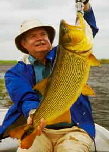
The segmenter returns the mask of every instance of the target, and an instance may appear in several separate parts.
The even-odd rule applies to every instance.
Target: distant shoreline
[[[13,64],[7,64],[1,65],[0,63],[0,73],[4,73],[5,72],[13,66],[15,65]]]
[[[101,64],[109,64],[109,59],[97,59],[99,60]]]
[[[0,60],[0,66],[6,66],[4,65],[8,66],[12,66],[16,64],[18,62],[15,60]],[[97,59],[99,60],[101,64],[109,64],[109,59]]]
[[[17,63],[17,61],[13,60],[0,60],[0,73],[5,72]]]
[[[6,65],[14,65],[18,62],[14,60],[0,60],[0,66],[3,65],[3,66]]]

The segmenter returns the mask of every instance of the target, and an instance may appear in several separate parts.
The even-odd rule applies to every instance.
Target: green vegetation
[[[17,61],[13,60],[0,60],[0,65],[13,65],[17,63]]]
[[[4,79],[0,79],[0,96],[2,96],[2,92],[5,87],[4,84]]]
[[[109,64],[109,59],[99,59],[100,63],[103,64]]]
[[[14,65],[18,62],[17,61],[13,60],[0,60],[0,65]],[[103,64],[109,64],[109,59],[99,59],[100,63]]]
[[[0,60],[0,65],[13,65],[17,63],[17,61],[13,60]],[[109,59],[99,59],[100,63],[103,64],[109,64]]]
[[[4,96],[3,91],[5,90],[4,79],[0,79],[0,96],[3,100]]]
[[[9,96],[5,87],[4,80],[5,79],[0,79],[0,104],[6,107],[10,107],[8,106],[12,105],[12,101],[11,101]]]

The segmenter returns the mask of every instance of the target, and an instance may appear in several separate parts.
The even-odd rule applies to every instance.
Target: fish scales
[[[56,118],[60,115],[61,115],[70,108],[72,104],[76,101],[81,92],[79,91],[81,91],[80,87],[82,88],[85,84],[87,81],[87,80],[89,73],[89,64],[85,59],[81,58],[82,57],[69,52],[61,49],[61,50],[58,55],[58,56],[53,72],[51,76],[51,82],[50,84],[43,100],[36,112],[34,119],[34,126],[37,126],[37,121],[38,123],[41,118],[45,118],[49,125],[51,120]]]

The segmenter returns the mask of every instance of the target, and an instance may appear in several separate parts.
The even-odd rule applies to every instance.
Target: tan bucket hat
[[[21,44],[21,40],[23,36],[24,33],[34,28],[40,27],[44,28],[47,32],[49,36],[51,44],[52,44],[55,36],[55,29],[51,26],[45,26],[37,19],[33,19],[35,20],[30,20],[24,21],[21,25],[20,30],[20,34],[15,38],[15,42],[16,46],[18,49],[19,50],[20,50],[24,53],[28,54],[28,52]]]

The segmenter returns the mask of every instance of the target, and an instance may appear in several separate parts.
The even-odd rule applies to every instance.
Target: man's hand
[[[46,125],[46,122],[44,118],[42,118],[39,123],[39,126],[37,128],[38,133],[36,134],[40,136],[42,132]],[[33,114],[30,114],[27,120],[27,124],[32,125],[33,121]]]
[[[89,1],[90,0],[82,0],[83,4],[86,5]]]
[[[84,5],[84,9],[82,10],[87,11],[88,11],[90,7],[90,5],[89,1],[85,4]]]
[[[77,2],[81,2],[85,5],[90,1],[88,0],[76,0],[76,4]]]
[[[77,11],[88,11],[90,7],[90,5],[89,0],[75,0],[76,2]]]

